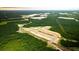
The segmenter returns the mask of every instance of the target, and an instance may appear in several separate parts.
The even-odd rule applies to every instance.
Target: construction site
[[[71,11],[62,11],[64,12],[60,11],[6,11],[8,12],[4,11],[3,12],[0,16],[0,50],[17,51],[15,50],[20,51],[18,50],[23,51],[68,51],[79,50],[78,42],[79,42],[78,40],[79,38],[78,39],[79,29],[78,31],[79,27],[78,27],[79,25],[78,14],[74,14],[75,11],[69,12]]]

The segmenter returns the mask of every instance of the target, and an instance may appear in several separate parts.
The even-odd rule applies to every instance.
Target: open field
[[[29,51],[48,51],[52,50],[52,51],[56,50],[55,48],[47,47],[47,43],[37,39],[37,38],[34,37],[30,35],[25,33],[21,33],[17,32],[19,29],[18,24],[25,24],[24,27],[26,28],[35,27],[44,26],[42,27],[46,26],[50,26],[52,27],[48,30],[54,31],[60,34],[61,36],[61,41],[59,43],[66,48],[68,48],[72,50],[79,50],[79,36],[78,38],[79,34],[79,19],[78,15],[79,17],[79,12],[77,11],[28,11],[30,12],[26,11],[8,11],[6,12],[5,10],[5,15],[3,14],[3,10],[0,15],[0,50],[21,50],[26,51],[24,50]],[[47,18],[40,20],[36,19],[32,19],[31,17],[30,21],[25,20],[22,18],[20,18],[22,14],[23,15],[37,14],[41,14],[39,13],[50,13],[47,17]],[[8,17],[3,17],[6,15]],[[65,20],[64,18],[65,16]],[[44,31],[43,29],[42,31]],[[46,30],[45,32],[47,32]],[[61,18],[58,18],[59,17]],[[29,23],[30,22],[32,23]]]

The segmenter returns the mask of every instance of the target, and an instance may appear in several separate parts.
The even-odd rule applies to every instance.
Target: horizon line
[[[0,10],[79,10],[79,9],[46,9],[46,7],[43,8],[39,7],[0,7]]]

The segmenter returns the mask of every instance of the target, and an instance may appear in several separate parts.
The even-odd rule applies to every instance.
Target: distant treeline
[[[64,11],[60,10],[0,10],[0,19],[5,19],[12,18],[16,18],[17,19],[21,17],[21,15],[24,15],[36,13],[52,13],[65,12],[71,13],[75,11],[68,11],[62,10]],[[76,12],[78,12],[79,13],[78,9]]]

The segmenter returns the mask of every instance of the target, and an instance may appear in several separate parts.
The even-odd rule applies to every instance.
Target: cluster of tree
[[[16,18],[20,17],[19,14],[15,13],[17,12],[9,11],[0,11],[0,19],[7,19],[12,18]]]

